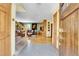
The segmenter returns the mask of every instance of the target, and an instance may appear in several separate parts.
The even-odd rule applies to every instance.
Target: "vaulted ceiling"
[[[20,4],[16,4],[16,17],[18,21],[25,22],[39,22],[44,19],[52,20],[51,19],[53,14],[56,10],[58,7],[58,3],[18,3]]]

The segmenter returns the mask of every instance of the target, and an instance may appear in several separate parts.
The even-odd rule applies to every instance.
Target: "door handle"
[[[63,39],[59,39],[59,46],[61,46],[64,40]]]
[[[59,41],[60,43],[64,43],[62,42],[65,40],[61,39]]]

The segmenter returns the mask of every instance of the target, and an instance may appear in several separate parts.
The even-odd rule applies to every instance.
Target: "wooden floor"
[[[32,43],[35,44],[51,44],[52,43],[52,39],[41,35],[36,35],[34,39],[32,39]]]

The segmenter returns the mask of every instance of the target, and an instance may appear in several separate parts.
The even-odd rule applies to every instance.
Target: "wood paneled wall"
[[[61,26],[63,30],[62,34],[60,34],[63,38],[59,40],[63,42],[59,42],[61,43],[60,48],[60,55],[69,55],[67,56],[72,55],[79,55],[78,51],[79,53],[79,47],[78,49],[79,45],[79,42],[78,44],[79,40],[79,4],[70,4],[62,14],[59,15],[61,15],[61,19],[60,20],[62,25]],[[72,6],[73,6],[73,7],[72,8]],[[61,7],[60,6],[60,8],[61,8]],[[60,12],[61,12],[61,11],[60,10]]]

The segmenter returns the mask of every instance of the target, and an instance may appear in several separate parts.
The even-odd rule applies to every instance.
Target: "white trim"
[[[15,51],[15,21],[12,20],[15,19],[16,13],[16,8],[15,4],[12,4],[11,7],[11,55],[14,55]]]

